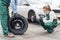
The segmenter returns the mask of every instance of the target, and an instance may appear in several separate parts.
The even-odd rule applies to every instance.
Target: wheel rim
[[[34,16],[31,16],[31,21],[34,22]]]
[[[12,22],[12,27],[11,25],[12,29],[20,30],[19,29],[23,28],[23,22],[21,20],[17,19]]]

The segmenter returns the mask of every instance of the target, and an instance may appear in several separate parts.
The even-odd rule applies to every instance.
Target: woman
[[[57,27],[57,22],[58,24],[56,13],[55,15],[54,11],[52,11],[49,5],[45,5],[43,8],[43,12],[45,13],[45,17],[43,18],[42,19],[41,23],[43,24],[41,24],[46,31],[47,29],[47,32],[52,33],[53,32],[55,27]]]

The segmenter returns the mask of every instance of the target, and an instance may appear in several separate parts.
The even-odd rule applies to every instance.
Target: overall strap
[[[47,14],[46,15],[47,20],[50,20],[50,13],[49,15],[50,12]]]

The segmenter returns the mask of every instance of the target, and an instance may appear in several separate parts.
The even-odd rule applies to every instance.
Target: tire
[[[31,22],[35,22],[36,21],[36,17],[35,12],[31,10],[30,12],[29,10],[28,18]]]
[[[9,21],[9,30],[16,35],[21,35],[25,33],[23,32],[26,32],[28,27],[28,23],[27,19],[26,19],[22,16],[18,14],[16,14],[12,16]]]
[[[33,23],[34,21],[35,23],[36,19],[35,15],[31,15],[31,19],[30,19]]]

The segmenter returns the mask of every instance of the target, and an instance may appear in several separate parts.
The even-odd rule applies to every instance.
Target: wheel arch
[[[30,18],[29,15],[35,15],[36,17],[35,11],[31,9],[28,11],[28,20]],[[30,14],[30,12],[31,12],[31,13]]]

